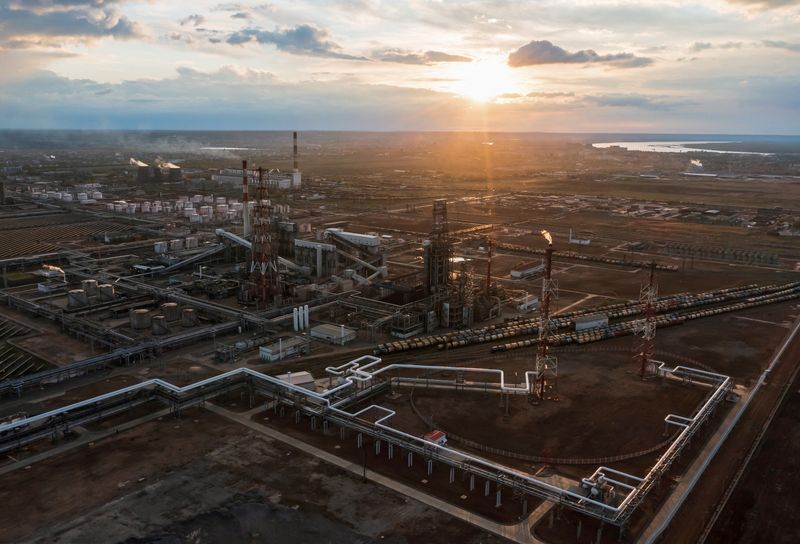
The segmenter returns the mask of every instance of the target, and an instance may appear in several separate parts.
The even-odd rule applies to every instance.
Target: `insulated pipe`
[[[337,407],[351,399],[346,397],[332,403],[330,399],[332,395],[354,385],[354,380],[364,382],[383,372],[399,368],[430,369],[444,371],[453,371],[451,366],[388,365],[371,373],[366,370],[382,362],[379,358],[367,355],[340,366],[327,369],[333,375],[343,376],[341,384],[320,394],[247,368],[239,368],[183,387],[179,387],[159,379],[150,380],[35,416],[0,425],[0,434],[22,430],[37,422],[48,422],[71,411],[143,389],[158,388],[174,394],[182,394],[198,390],[202,391],[206,386],[243,375],[276,385],[322,403],[321,408],[329,410],[351,421],[367,411],[374,410],[384,411],[385,415],[374,422],[374,426],[394,436],[403,438],[422,447],[435,450],[450,459],[459,459],[486,473],[506,473],[532,485],[540,492],[556,494],[563,500],[574,501],[575,507],[590,504],[607,513],[597,515],[603,519],[619,519],[627,507],[639,493],[646,491],[645,487],[663,468],[664,460],[674,453],[692,429],[687,427],[660,458],[643,479],[605,467],[598,468],[596,472],[617,474],[641,483],[616,507],[588,498],[580,494],[546,483],[531,476],[472,455],[427,441],[384,424],[395,412],[379,405],[368,406],[355,413],[347,412]],[[706,371],[698,371],[680,366],[667,370],[662,362],[658,372],[667,373],[694,374],[700,377],[711,377],[720,385],[692,419],[692,425],[698,425],[727,391],[731,382],[730,377]],[[505,383],[502,369],[461,369],[460,370],[500,374],[501,386]],[[530,375],[534,372],[526,372],[526,384],[530,387]],[[369,362],[360,368],[361,361]]]

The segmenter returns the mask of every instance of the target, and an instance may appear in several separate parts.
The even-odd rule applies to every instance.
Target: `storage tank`
[[[152,335],[161,335],[168,334],[169,332],[165,316],[161,315],[157,315],[152,317]]]
[[[80,201],[84,201],[88,199],[88,197],[87,193],[77,193],[77,199]]]
[[[203,201],[203,196],[201,195],[192,195],[194,196],[190,200],[194,203],[199,203]]]
[[[88,297],[86,293],[83,289],[74,289],[68,291],[68,307],[72,308],[84,306],[88,305]]]
[[[71,202],[73,201],[73,197],[70,193],[66,193],[66,192],[61,194],[61,200],[67,202]]]
[[[93,279],[86,279],[81,282],[82,288],[85,292],[87,296],[95,296],[97,293],[97,284],[98,286],[97,280]]]
[[[103,198],[103,196],[102,192],[98,191],[94,191],[92,194],[92,198],[96,200],[99,200]]]
[[[154,252],[157,254],[162,254],[167,252],[169,247],[168,242],[164,241],[159,241],[154,244]]]
[[[201,206],[199,211],[200,215],[208,216],[212,215],[214,209],[210,206]]]
[[[151,319],[150,312],[146,309],[134,309],[130,311],[130,319],[131,327],[136,330],[141,330],[148,329],[151,324]]]
[[[161,304],[161,312],[168,322],[171,322],[179,320],[181,315],[179,307],[177,303],[171,302],[168,302]]]
[[[115,299],[115,290],[113,284],[100,284],[97,286],[98,292],[98,299],[102,301],[111,301]]]
[[[216,197],[215,202],[217,204],[226,204],[227,200],[226,201],[226,197]]]
[[[191,308],[183,308],[181,315],[181,325],[184,327],[191,327],[197,324],[197,314],[195,309]]]
[[[185,240],[185,244],[187,249],[194,249],[198,247],[198,239],[195,237],[187,237]]]
[[[169,248],[171,251],[182,250],[183,248],[183,240],[181,239],[174,239],[169,241]]]

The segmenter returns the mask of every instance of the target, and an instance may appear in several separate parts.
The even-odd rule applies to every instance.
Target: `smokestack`
[[[294,172],[298,172],[298,156],[297,137],[297,133],[295,130],[293,133],[293,166]]]
[[[242,198],[243,206],[242,210],[243,216],[243,234],[246,238],[250,233],[250,210],[249,205],[248,182],[248,178],[247,161],[243,159],[242,164]]]

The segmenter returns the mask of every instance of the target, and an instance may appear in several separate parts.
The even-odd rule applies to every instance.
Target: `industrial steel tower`
[[[534,397],[543,400],[547,390],[554,388],[557,375],[557,358],[549,354],[549,348],[552,332],[550,320],[550,306],[552,299],[557,298],[557,281],[552,279],[552,259],[554,251],[552,237],[548,231],[544,230],[540,232],[548,242],[545,259],[545,266],[542,284],[542,292],[540,310],[540,319],[536,358],[535,363],[536,377]]]
[[[256,195],[252,208],[252,258],[250,267],[252,294],[259,306],[265,307],[274,301],[280,294],[277,248],[273,246],[273,239],[272,224],[270,220],[271,210],[267,186],[269,181],[265,179],[263,169],[259,168]]]
[[[641,335],[642,340],[634,356],[634,361],[638,366],[640,377],[643,379],[653,374],[653,365],[651,364],[655,351],[655,338],[657,326],[656,319],[657,285],[655,282],[655,274],[656,262],[652,261],[650,267],[649,279],[647,283],[642,286],[640,293],[640,302],[643,307],[643,311],[644,319],[638,322],[635,331]]]
[[[425,286],[428,294],[443,294],[449,291],[451,272],[451,256],[452,251],[449,233],[447,215],[447,199],[436,199],[433,204],[433,222],[430,243],[425,248]]]

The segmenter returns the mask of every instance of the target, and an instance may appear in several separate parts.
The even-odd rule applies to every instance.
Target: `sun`
[[[450,87],[451,91],[476,102],[489,102],[500,95],[512,92],[515,86],[509,67],[504,62],[494,61],[475,61],[450,67],[450,75],[453,81]]]

